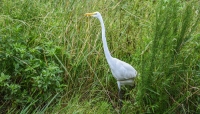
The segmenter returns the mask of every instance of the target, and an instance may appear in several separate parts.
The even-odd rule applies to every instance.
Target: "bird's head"
[[[86,13],[85,16],[90,16],[98,18],[102,16],[101,15],[99,12],[95,12],[91,13]]]

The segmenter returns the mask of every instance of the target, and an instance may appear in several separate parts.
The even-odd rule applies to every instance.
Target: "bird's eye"
[[[98,13],[99,12],[94,12],[94,15],[97,15]]]

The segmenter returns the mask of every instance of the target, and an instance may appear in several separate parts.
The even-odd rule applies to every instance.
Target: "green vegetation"
[[[84,17],[84,13],[98,11],[102,14],[105,23],[107,40],[110,51],[113,56],[129,63],[134,66],[138,72],[138,76],[135,80],[136,87],[126,92],[127,99],[125,101],[121,112],[126,114],[131,113],[164,113],[168,114],[179,113],[183,114],[190,113],[200,113],[200,22],[199,20],[200,4],[199,0],[183,1],[185,0],[163,0],[157,1],[153,0],[143,1],[139,0],[115,1],[110,1],[88,0],[83,2],[80,0],[75,1],[71,0],[62,0],[58,1],[50,0],[14,0],[1,0],[0,3],[0,112],[5,113],[19,113],[23,114],[28,113],[95,113],[99,114],[106,113],[116,113],[119,111],[117,99],[117,86],[116,81],[112,76],[103,53],[101,37],[101,29],[98,19]]]

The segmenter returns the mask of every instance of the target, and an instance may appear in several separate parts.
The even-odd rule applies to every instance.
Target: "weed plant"
[[[199,35],[197,27],[199,24],[199,14],[196,12],[200,9],[194,6],[195,2],[184,2],[173,0],[167,1],[160,1],[157,5],[155,18],[155,22],[153,25],[153,30],[151,46],[149,47],[150,53],[142,54],[142,62],[141,81],[139,87],[138,100],[143,107],[146,107],[145,112],[156,113],[190,113],[194,113],[199,112],[198,106],[200,101],[199,100],[199,92],[198,88],[200,83],[199,72],[199,50]]]

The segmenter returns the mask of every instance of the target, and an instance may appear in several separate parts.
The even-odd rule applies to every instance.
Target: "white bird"
[[[99,19],[101,25],[102,31],[102,35],[103,47],[106,59],[108,63],[111,70],[112,74],[117,81],[119,91],[120,103],[121,101],[121,86],[124,85],[133,85],[133,80],[136,76],[137,75],[137,71],[129,64],[116,58],[112,57],[108,48],[106,39],[105,34],[105,28],[102,16],[101,15],[99,12],[95,12],[91,13],[88,13],[84,14],[87,16],[91,16],[96,18]]]

